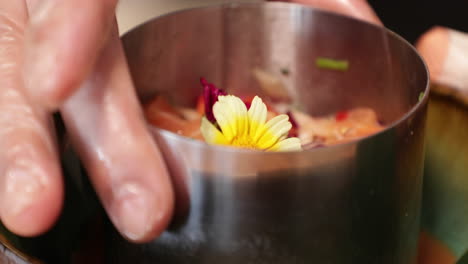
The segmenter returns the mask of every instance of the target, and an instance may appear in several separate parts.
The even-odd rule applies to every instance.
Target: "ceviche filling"
[[[202,78],[203,93],[199,97],[196,108],[177,107],[172,105],[162,96],[157,96],[145,106],[145,116],[151,125],[191,138],[204,141],[209,144],[230,146],[265,151],[293,151],[343,143],[375,133],[384,128],[378,120],[375,111],[369,108],[357,108],[341,111],[325,117],[314,117],[289,106],[285,108],[284,103],[273,100],[263,99],[255,95],[231,95]]]

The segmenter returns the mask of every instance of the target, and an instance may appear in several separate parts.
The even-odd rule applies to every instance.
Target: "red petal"
[[[205,115],[208,120],[213,123],[217,122],[216,121],[212,110],[214,105],[218,100],[218,96],[223,95],[227,95],[227,94],[224,90],[217,88],[214,84],[210,83],[207,82],[206,79],[202,78],[201,77],[200,81],[204,89],[203,94],[204,103],[205,109]]]
[[[337,113],[336,113],[335,117],[336,121],[345,121],[343,120],[347,119],[348,115],[348,111],[341,111]]]

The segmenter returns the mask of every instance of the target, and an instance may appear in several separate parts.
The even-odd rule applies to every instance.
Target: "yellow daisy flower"
[[[206,118],[203,117],[201,125],[201,132],[206,142],[210,144],[227,145],[237,147],[269,151],[292,151],[301,150],[301,143],[299,139],[295,137],[287,138],[288,133],[292,126],[287,115],[282,114],[270,119],[267,123],[267,107],[259,97],[255,96],[249,110],[240,98],[232,95],[221,95],[213,106],[213,113],[219,128],[219,129]]]

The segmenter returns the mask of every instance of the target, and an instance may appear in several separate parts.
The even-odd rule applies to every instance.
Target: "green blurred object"
[[[424,187],[422,221],[422,227],[446,245],[457,258],[462,258],[468,249],[468,121],[468,107],[458,100],[432,92],[429,107],[427,130],[427,137]],[[458,263],[468,263],[468,256],[462,259]]]
[[[319,58],[316,59],[316,63],[317,67],[325,69],[335,70],[340,71],[344,71],[348,70],[349,66],[349,62],[345,60],[335,60],[335,59],[319,57]]]

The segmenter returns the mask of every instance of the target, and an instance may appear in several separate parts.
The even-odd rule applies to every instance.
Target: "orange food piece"
[[[173,132],[187,137],[199,139],[202,138],[200,130],[201,116],[194,111],[191,112],[184,109],[179,109],[172,106],[162,97],[157,97],[153,100],[144,106],[144,110],[145,116],[148,122],[153,126]]]
[[[204,115],[205,113],[205,104],[204,99],[202,95],[200,95],[197,100],[197,102],[196,109],[199,114],[200,112],[200,115]]]
[[[175,115],[179,115],[178,110],[169,103],[166,98],[165,98],[161,96],[158,96],[144,106],[145,116],[150,117],[154,114],[160,112],[164,112],[171,113]]]
[[[457,261],[455,254],[445,245],[439,240],[426,231],[422,231],[420,237],[419,243],[418,264],[455,264]]]
[[[344,112],[339,112],[333,116],[316,118],[310,116],[304,113],[295,110],[293,113],[299,127],[298,132],[299,137],[304,144],[308,144],[315,143],[319,144],[332,145],[346,142],[370,135],[384,129],[379,123],[376,114],[372,109],[366,108],[357,108]]]
[[[171,113],[167,112],[161,112],[153,112],[151,116],[147,116],[147,119],[150,124],[159,128],[171,131],[180,135],[192,138],[202,139],[200,129],[201,119],[185,120]]]
[[[303,145],[332,145],[346,142],[373,134],[383,129],[383,126],[379,124],[376,113],[371,108],[357,108],[338,112],[336,114],[324,117],[314,117],[299,111],[294,111],[290,112],[297,126],[290,130],[290,136],[298,136],[301,140]],[[201,119],[205,111],[204,97],[200,96],[197,101],[196,108],[184,108],[171,106],[167,100],[162,97],[156,98],[145,106],[145,115],[149,123],[157,127],[191,138],[203,140],[200,130]],[[267,115],[267,121],[279,114],[275,108],[283,109],[285,105],[276,105],[265,101],[268,110]],[[240,97],[246,104],[249,107],[254,97],[250,95]]]

